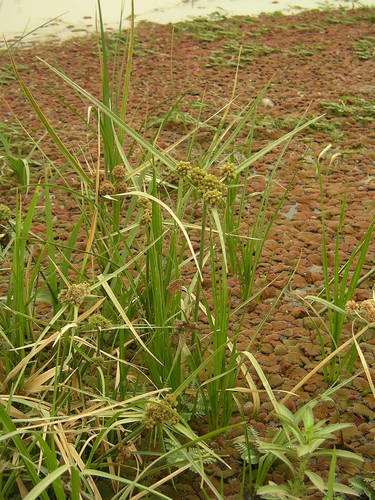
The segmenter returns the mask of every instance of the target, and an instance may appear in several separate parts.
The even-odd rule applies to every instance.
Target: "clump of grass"
[[[257,120],[256,126],[262,129],[281,130],[286,130],[295,127],[298,123],[298,117],[294,116],[288,116],[284,118],[275,118],[269,115],[262,115]],[[315,131],[329,135],[335,141],[339,140],[343,138],[342,125],[339,120],[328,119],[323,117],[318,121],[313,122],[309,125],[308,130]],[[313,115],[307,115],[310,120]]]
[[[311,299],[325,306],[321,313],[327,312],[328,318],[326,329],[330,338],[329,353],[326,349],[322,333],[318,325],[315,324],[321,346],[323,359],[332,358],[328,369],[324,368],[325,378],[331,382],[335,382],[344,371],[352,373],[357,355],[356,346],[352,345],[348,352],[342,357],[332,355],[342,344],[343,327],[347,314],[347,305],[353,313],[352,301],[357,287],[372,275],[373,270],[362,276],[362,271],[365,264],[375,224],[375,216],[371,219],[369,226],[362,238],[360,243],[352,252],[348,260],[343,263],[340,253],[340,240],[344,225],[344,219],[347,195],[342,199],[340,215],[335,240],[334,265],[331,272],[328,263],[327,229],[324,204],[323,180],[321,170],[321,162],[327,149],[326,147],[316,160],[316,164],[320,187],[321,201],[322,233],[322,256],[324,280],[324,287],[318,297]],[[373,317],[369,318],[372,323]]]
[[[326,45],[321,43],[317,44],[311,44],[307,46],[307,45],[303,43],[299,43],[294,46],[290,49],[288,49],[287,54],[290,56],[295,57],[299,56],[306,57],[311,57],[315,55],[319,52],[326,50]]]
[[[368,37],[364,37],[356,41],[352,44],[354,52],[357,58],[361,60],[368,60],[374,57],[375,53],[375,37],[370,36]]]
[[[319,117],[295,122],[293,129],[255,152],[252,147],[259,103],[267,88],[231,117],[230,111],[236,91],[236,76],[231,100],[224,108],[206,120],[185,121],[185,136],[165,151],[156,146],[159,135],[178,105],[171,107],[151,139],[134,129],[127,121],[134,43],[134,14],[124,55],[120,36],[113,47],[105,35],[98,2],[102,97],[98,99],[44,60],[50,71],[88,103],[90,120],[95,124],[97,151],[82,162],[52,127],[18,70],[12,54],[11,59],[20,87],[67,166],[54,173],[54,162],[46,156],[43,175],[27,206],[21,192],[14,213],[2,207],[0,223],[10,234],[3,252],[12,262],[7,294],[0,301],[1,375],[2,402],[0,406],[2,495],[8,497],[29,493],[29,498],[69,498],[110,496],[135,499],[147,495],[166,498],[158,489],[188,469],[199,475],[204,496],[224,497],[207,474],[204,465],[215,461],[227,465],[207,444],[208,440],[230,429],[241,376],[253,401],[254,415],[260,410],[259,392],[245,363],[252,355],[238,351],[237,343],[243,324],[245,307],[263,292],[254,288],[264,244],[294,181],[292,176],[275,208],[270,203],[272,188],[287,147],[296,134],[315,124]],[[61,192],[75,204],[77,215],[63,244],[55,231],[53,204],[57,175],[62,182]],[[252,166],[269,152],[281,146],[279,155],[267,177],[264,192],[254,193],[251,188]],[[240,277],[242,298],[236,307],[231,306],[229,276]],[[257,198],[255,221],[244,235],[241,226],[247,206]],[[244,57],[255,57],[275,50],[244,44]],[[199,417],[207,421],[209,433],[197,435],[189,424]],[[42,236],[33,233],[33,222],[42,209],[46,229]],[[196,144],[196,134],[203,126],[211,135],[207,145]],[[310,409],[298,415],[306,422],[306,434],[315,429]],[[247,137],[247,154],[240,162],[234,153]],[[276,300],[257,328],[251,344],[276,305]],[[180,142],[187,143],[183,161],[175,149]],[[289,428],[298,437],[299,419]],[[192,244],[192,232],[199,233],[198,246]],[[73,176],[81,188],[68,183]],[[237,49],[228,43],[228,52]]]
[[[227,16],[222,11],[216,11],[206,17],[199,17],[191,21],[177,23],[174,30],[178,33],[183,33],[196,40],[203,42],[211,42],[221,40],[227,38],[232,39],[232,40],[240,37],[240,33],[237,29],[233,28],[231,21],[228,18],[228,28],[222,24],[227,20]]]
[[[235,439],[235,445],[241,454],[248,476],[248,488],[262,498],[270,499],[305,498],[310,494],[317,493],[326,494],[330,491],[337,493],[356,494],[354,489],[335,481],[336,460],[339,459],[359,464],[364,461],[358,454],[336,447],[332,447],[329,443],[335,441],[336,433],[352,426],[348,423],[342,423],[328,424],[324,419],[316,421],[313,411],[319,401],[315,399],[310,401],[301,407],[294,413],[277,401],[264,373],[253,355],[246,353],[258,374],[271,401],[277,422],[277,426],[272,433],[272,438],[262,439],[252,427],[245,430],[245,434]],[[285,484],[277,484],[271,481],[266,485],[264,484],[269,471],[278,461],[286,466],[287,473],[290,479]],[[330,461],[331,465],[327,480],[312,469],[318,457],[322,460]],[[335,389],[330,389],[319,398],[321,402],[330,399]]]
[[[368,100],[353,96],[342,96],[339,102],[332,102],[322,101],[321,106],[332,114],[338,116],[351,116],[355,121],[362,122],[372,122],[375,116],[375,100]]]
[[[238,44],[234,42],[230,42],[223,45],[223,49],[216,51],[211,55],[210,55],[206,64],[207,67],[237,67],[238,64],[242,68],[247,63],[252,61],[258,57],[265,56],[280,50],[272,46],[249,43]]]

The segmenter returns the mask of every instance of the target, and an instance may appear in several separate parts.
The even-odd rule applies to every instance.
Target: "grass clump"
[[[352,43],[354,53],[359,60],[368,60],[373,58],[375,54],[375,37],[370,36],[368,37],[364,37]]]
[[[347,425],[329,425],[313,417],[313,402],[292,413],[273,395],[265,376],[250,351],[237,348],[249,304],[256,306],[269,281],[259,287],[260,264],[265,243],[293,184],[296,173],[291,174],[275,204],[271,196],[289,144],[298,133],[318,125],[318,117],[304,117],[288,124],[292,129],[255,151],[253,143],[258,121],[258,106],[268,86],[232,116],[233,98],[205,122],[182,115],[185,135],[165,150],[157,146],[162,129],[179,118],[177,103],[143,134],[127,121],[134,43],[134,12],[124,51],[122,37],[114,45],[105,35],[98,3],[101,74],[101,100],[44,60],[49,71],[86,101],[96,132],[95,152],[86,155],[87,143],[79,155],[58,136],[20,74],[12,53],[11,59],[20,87],[65,163],[61,169],[46,154],[43,175],[35,188],[27,181],[30,197],[21,191],[14,212],[0,205],[0,222],[10,232],[2,253],[12,262],[8,287],[0,303],[1,364],[0,451],[3,464],[0,474],[2,494],[6,499],[28,492],[30,498],[139,498],[143,496],[169,498],[161,488],[188,470],[199,476],[200,489],[206,497],[224,498],[224,492],[208,474],[206,465],[216,463],[226,469],[226,458],[215,452],[210,440],[239,426],[245,434],[241,442],[245,475],[253,473],[252,465],[257,464],[255,491],[265,497],[307,495],[306,478],[321,492],[341,491],[334,481],[335,460],[346,453],[323,446]],[[370,228],[361,247],[353,253],[360,258],[352,278],[347,277],[352,257],[341,276],[335,261],[333,292],[325,253],[325,306],[329,306],[328,323],[332,331],[331,351],[322,361],[332,372],[332,381],[341,375],[335,351],[341,343],[342,307],[351,300],[363,266],[371,233]],[[252,418],[262,409],[257,379],[264,384],[280,423],[273,440],[254,439],[243,415],[240,423],[232,423],[241,391],[252,401]],[[54,201],[59,190],[74,204],[75,215],[63,240],[55,227]],[[274,485],[264,485],[268,473],[279,458],[291,470],[291,481],[276,491]],[[325,483],[314,475],[310,464],[322,451],[331,459],[330,478]],[[293,271],[248,340],[248,348],[253,344],[294,276]],[[273,48],[244,43],[241,53],[245,60],[273,52]],[[196,36],[215,40],[225,35],[201,19]],[[279,153],[264,177],[251,168],[273,150]],[[240,296],[234,306],[229,278],[240,282]],[[237,67],[241,66],[236,44],[226,44],[224,58],[236,52]],[[197,133],[203,128],[211,135],[203,146],[197,142]],[[42,234],[33,232],[34,223],[42,214],[45,224]],[[261,176],[265,187],[256,193],[251,181]],[[251,223],[243,224],[250,206],[254,216]],[[246,155],[236,155],[246,137]],[[323,213],[323,244],[326,239]]]
[[[228,38],[232,40],[240,37],[240,32],[232,24],[231,20],[228,20],[229,27],[223,26],[223,21],[227,21],[227,17],[224,13],[217,11],[206,17],[199,17],[193,20],[195,21],[181,22],[176,24],[175,29],[177,33],[183,33],[200,42],[212,42]]]
[[[375,100],[368,100],[354,96],[342,96],[339,102],[332,102],[322,101],[321,106],[335,116],[348,116],[358,122],[367,122],[369,123],[373,121],[375,114]]]
[[[263,45],[245,42],[240,45],[240,44],[233,42],[228,42],[223,45],[223,49],[216,51],[211,55],[210,55],[206,64],[206,67],[238,67],[236,66],[243,67],[248,63],[259,57],[268,55],[279,51],[279,49],[267,45]]]

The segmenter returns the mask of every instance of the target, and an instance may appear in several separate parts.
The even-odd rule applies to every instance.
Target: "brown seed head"
[[[375,322],[375,302],[372,298],[361,302],[359,307],[360,311],[366,318],[369,322]]]
[[[115,189],[113,185],[110,181],[106,180],[99,184],[99,194],[103,196],[115,194]]]
[[[354,315],[359,309],[359,305],[356,301],[352,300],[349,300],[346,305],[346,310],[349,314]]]
[[[123,165],[119,165],[115,167],[114,167],[112,171],[112,173],[113,177],[117,180],[121,180],[125,178],[126,178],[126,170],[124,166]]]
[[[116,193],[118,194],[127,192],[128,188],[127,182],[125,180],[121,180],[116,183]]]

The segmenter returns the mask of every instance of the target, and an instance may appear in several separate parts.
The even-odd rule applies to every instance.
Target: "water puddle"
[[[28,40],[45,39],[49,37],[62,39],[75,34],[82,34],[95,30],[95,13],[97,4],[96,0],[47,0],[0,0],[0,35],[10,41],[21,34],[33,30],[47,21],[52,21],[28,36]],[[358,1],[348,1],[332,0],[329,4],[314,0],[169,0],[135,0],[136,21],[147,20],[159,23],[175,22],[209,14],[222,9],[229,15],[256,15],[262,12],[282,11],[286,14],[296,10],[296,2],[299,8],[316,8],[325,5],[335,6],[344,5],[350,7]],[[123,0],[104,0],[102,4],[103,16],[107,27],[117,28]],[[125,7],[123,15],[124,25],[128,23],[126,19],[130,13],[130,0],[125,0]],[[361,5],[371,5],[373,1],[361,1]]]

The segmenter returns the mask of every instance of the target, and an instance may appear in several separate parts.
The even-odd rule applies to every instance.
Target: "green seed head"
[[[227,188],[226,187],[222,182],[213,175],[211,174],[206,174],[206,175],[202,182],[202,189],[203,193],[209,191],[219,191],[224,196],[226,193]]]
[[[106,318],[102,315],[98,313],[91,316],[90,316],[88,320],[88,324],[90,328],[100,330],[104,329],[108,329],[112,327],[112,323]]]
[[[105,360],[103,356],[94,356],[92,360],[92,364],[95,366],[99,367],[103,367],[105,364]]]
[[[223,202],[223,196],[221,192],[217,189],[212,189],[214,190],[208,190],[203,193],[203,198],[205,202],[209,205],[213,207],[219,207]]]
[[[0,204],[0,223],[6,223],[10,220],[12,216],[12,212],[10,208],[6,205],[2,204]]]
[[[186,178],[188,176],[192,169],[192,166],[190,162],[184,161],[180,161],[176,166],[176,171],[178,175],[182,178]]]
[[[152,202],[148,199],[144,197],[139,197],[137,201],[137,205],[142,208],[150,210],[152,209]]]
[[[198,188],[202,182],[206,175],[205,171],[198,167],[193,167],[195,168],[192,168],[189,174],[189,177],[193,184]]]
[[[165,400],[158,402],[152,402],[147,404],[144,415],[143,420],[143,424],[147,429],[151,429],[157,425],[162,424],[176,425],[179,421],[179,416],[176,410],[172,406],[169,401]]]
[[[222,166],[221,171],[221,175],[223,176],[224,180],[224,181],[229,183],[235,180],[237,175],[236,170],[234,163],[230,162]]]
[[[140,220],[142,224],[147,225],[151,224],[152,220],[152,211],[148,209],[145,209],[143,213]]]
[[[83,283],[69,285],[68,288],[61,291],[58,297],[62,303],[68,303],[75,306],[79,306],[83,301],[86,296],[89,295],[89,284],[85,282],[81,282]]]

